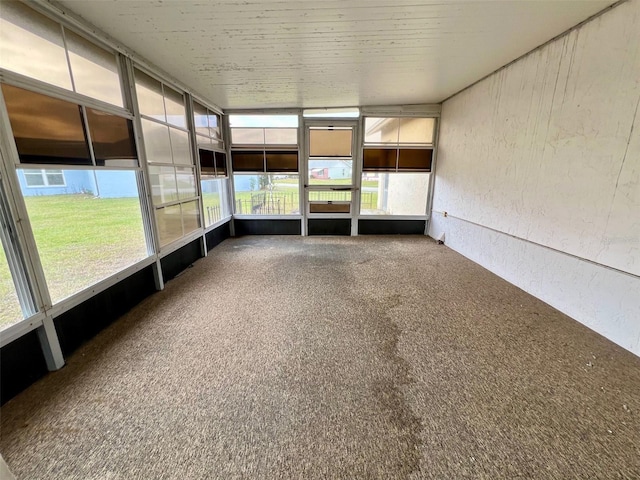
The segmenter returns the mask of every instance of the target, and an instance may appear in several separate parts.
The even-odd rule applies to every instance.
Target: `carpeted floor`
[[[584,478],[640,478],[640,359],[613,344],[456,253],[423,237],[249,237],[228,240],[79,350],[62,370],[48,376],[2,407],[0,451],[18,479],[259,479]]]

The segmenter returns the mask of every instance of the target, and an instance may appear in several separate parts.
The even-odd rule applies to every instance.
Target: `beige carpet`
[[[256,479],[584,478],[640,478],[640,359],[627,352],[452,251],[424,237],[359,237],[355,238],[247,237],[227,240],[157,294],[153,295],[70,357],[65,368],[44,378],[2,408],[0,451],[18,479],[236,479]]]

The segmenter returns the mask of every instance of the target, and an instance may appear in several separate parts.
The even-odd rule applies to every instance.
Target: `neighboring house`
[[[19,169],[17,172],[20,186],[24,196],[35,196],[77,194],[88,194],[105,198],[138,197],[138,193],[135,172],[131,171],[108,171],[46,169]]]

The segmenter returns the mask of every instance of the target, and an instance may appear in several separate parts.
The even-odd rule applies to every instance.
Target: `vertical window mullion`
[[[77,93],[75,82],[72,70],[71,65],[70,57],[67,43],[65,31],[64,26],[60,25],[62,37],[65,53],[66,60],[67,62],[67,66],[71,82],[72,90]]]

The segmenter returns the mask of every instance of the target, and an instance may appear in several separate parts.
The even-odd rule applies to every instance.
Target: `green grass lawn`
[[[25,201],[51,297],[55,303],[145,258],[147,254],[141,214],[138,198],[101,199],[88,195],[75,194],[50,196],[26,197]],[[11,299],[14,286],[3,270],[0,285],[0,298],[2,310],[0,322],[4,323],[16,321],[15,310]],[[7,269],[6,262],[0,261],[0,269]]]
[[[0,244],[0,326],[7,325],[22,319],[22,314],[9,269],[4,250]]]

